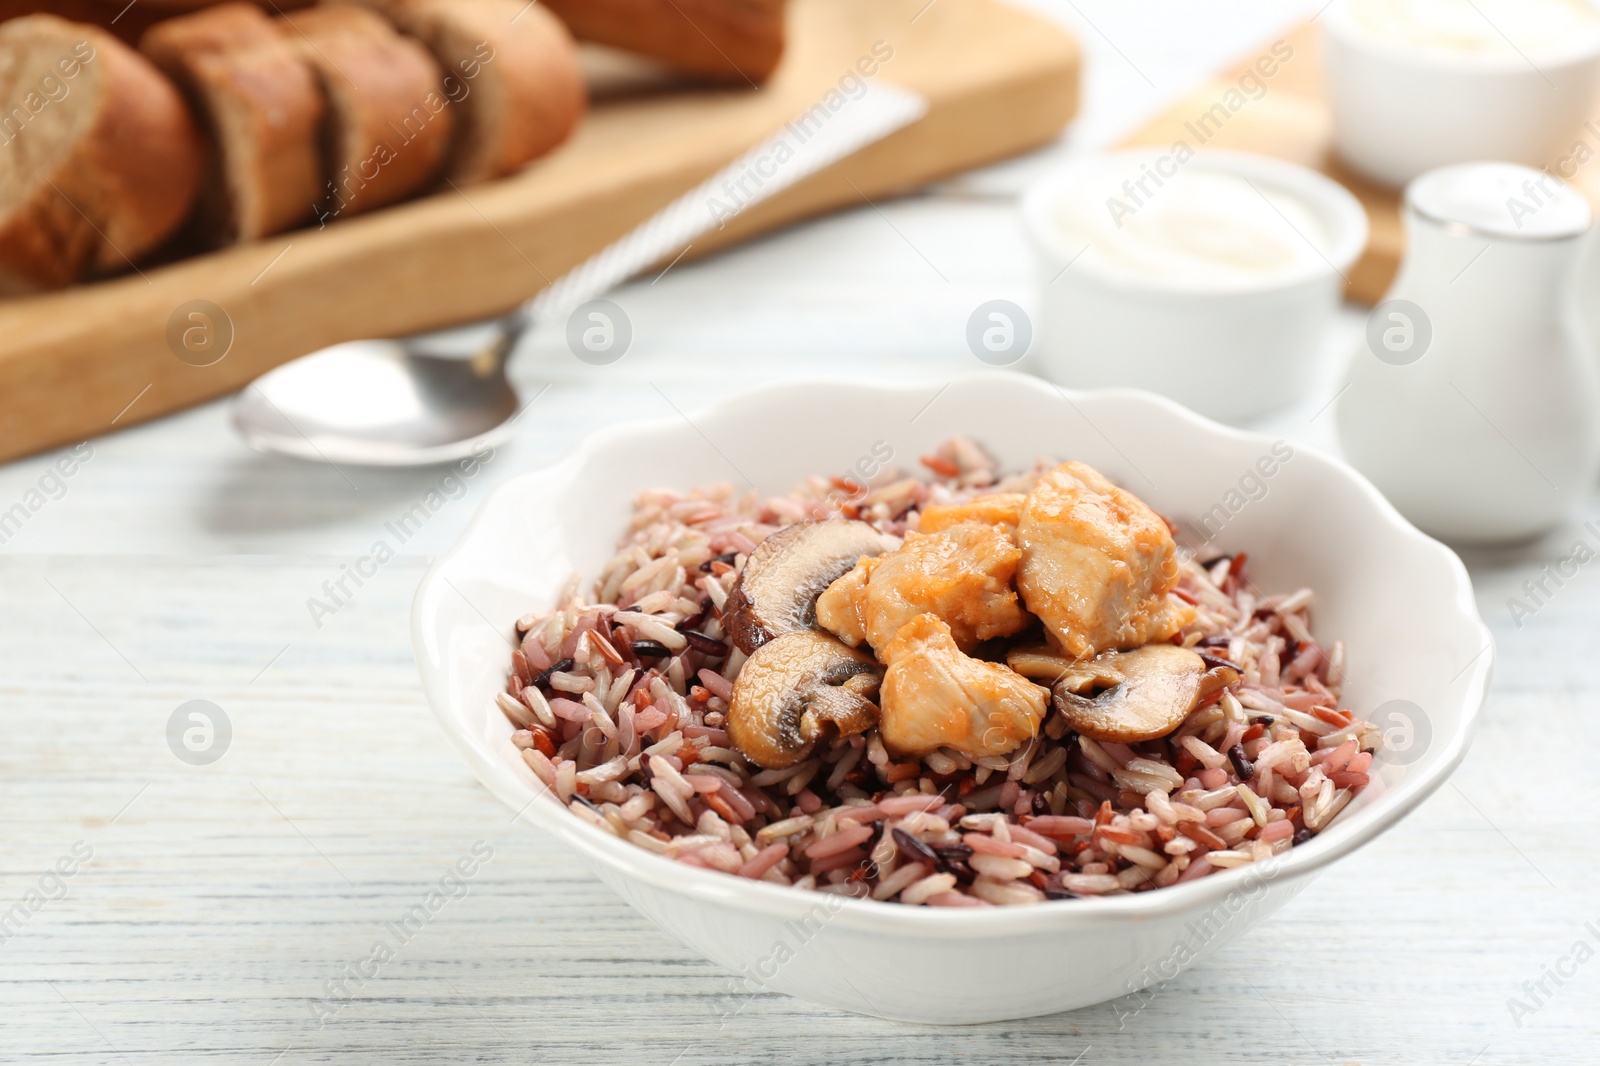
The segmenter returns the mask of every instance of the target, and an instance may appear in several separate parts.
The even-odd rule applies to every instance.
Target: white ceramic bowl
[[[1050,379],[1075,388],[1135,387],[1167,395],[1208,417],[1235,422],[1278,410],[1304,398],[1313,387],[1324,333],[1341,299],[1347,271],[1365,248],[1368,222],[1360,203],[1340,185],[1307,168],[1245,153],[1205,151],[1177,166],[1170,152],[1133,151],[1075,161],[1040,178],[1022,199],[1023,222],[1039,258],[1039,342],[1031,366]],[[1056,218],[1070,197],[1083,195],[1081,183],[1110,165],[1138,176],[1148,167],[1188,174],[1203,171],[1242,176],[1260,189],[1298,199],[1323,228],[1322,248],[1297,267],[1248,280],[1169,277],[1098,265],[1093,254],[1063,234]]]
[[[1593,135],[1581,130],[1600,86],[1600,32],[1579,33],[1562,44],[1531,55],[1513,50],[1480,52],[1452,51],[1397,42],[1373,33],[1353,16],[1348,4],[1336,3],[1324,14],[1324,60],[1338,156],[1353,169],[1381,183],[1399,187],[1427,171],[1448,164],[1488,160],[1520,163],[1536,167],[1551,163],[1563,177],[1571,177],[1584,159],[1564,159],[1580,139],[1593,151]]]
[[[1490,673],[1490,639],[1476,612],[1467,574],[1455,554],[1411,528],[1362,478],[1334,459],[1299,449],[1264,482],[1266,494],[1237,508],[1242,484],[1273,441],[1208,423],[1162,399],[1134,392],[1066,393],[1022,375],[995,372],[954,381],[892,387],[837,381],[785,384],[730,399],[692,417],[603,430],[555,466],[510,480],[490,497],[461,541],[430,569],[415,598],[412,633],[425,690],[444,730],[482,783],[514,810],[574,848],[600,878],[673,937],[729,969],[729,1011],[760,985],[841,1009],[905,1020],[966,1023],[1040,1015],[1112,999],[1176,975],[1269,916],[1327,866],[1382,833],[1442,784],[1466,751]],[[509,743],[510,727],[492,701],[506,674],[514,620],[530,609],[548,607],[574,568],[592,577],[626,524],[632,496],[642,489],[740,479],[727,457],[764,492],[783,492],[809,472],[845,471],[880,440],[907,466],[954,433],[972,436],[1010,467],[1045,454],[1087,460],[1180,522],[1229,514],[1214,542],[1217,550],[1249,549],[1261,587],[1270,591],[1310,584],[1320,592],[1314,620],[1321,637],[1342,636],[1349,650],[1348,702],[1367,710],[1391,700],[1412,701],[1412,740],[1398,761],[1378,760],[1373,783],[1324,833],[1267,865],[1222,872],[1189,884],[1133,895],[978,910],[950,910],[841,899],[680,865],[624,842],[576,818],[546,792]]]

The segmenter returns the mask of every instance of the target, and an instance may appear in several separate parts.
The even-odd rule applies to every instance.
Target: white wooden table
[[[488,466],[334,616],[315,625],[306,602],[439,480],[439,473],[343,470],[256,457],[232,437],[219,404],[94,441],[93,454],[0,550],[0,1062],[434,1063],[970,1062],[1596,1062],[1600,1023],[1600,961],[1576,962],[1575,942],[1600,947],[1595,706],[1600,579],[1586,568],[1534,617],[1514,625],[1506,598],[1579,535],[1469,560],[1501,655],[1484,729],[1456,779],[1401,826],[1315,884],[1272,921],[1175,982],[1132,1018],[1128,1001],[1031,1021],[966,1028],[921,1028],[825,1011],[775,994],[756,997],[733,1019],[718,1013],[729,977],[638,918],[554,842],[512,821],[447,748],[419,694],[407,630],[410,595],[429,558],[447,546],[494,483],[554,459],[591,428],[623,418],[658,417],[747,384],[821,371],[934,379],[976,366],[962,339],[966,314],[996,296],[1031,306],[1030,265],[1008,198],[1047,158],[1096,146],[1314,4],[1058,1],[1092,51],[1087,113],[1058,149],[898,202],[833,218],[631,287],[615,297],[635,323],[633,351],[607,369],[579,364],[553,333],[533,337],[516,370],[526,394],[551,386]],[[384,929],[425,898],[473,846],[492,855],[376,975],[350,979]],[[167,742],[168,719],[190,699],[215,702],[232,723],[226,754],[210,766],[180,762]],[[53,456],[0,467],[0,510],[28,497]],[[1299,441],[1326,442],[1320,396],[1277,422]],[[1507,1002],[1544,978],[1537,1011],[1514,1015]],[[1350,311],[1328,351],[1348,346],[1360,324]],[[338,1011],[319,1020],[315,1005],[343,980]]]

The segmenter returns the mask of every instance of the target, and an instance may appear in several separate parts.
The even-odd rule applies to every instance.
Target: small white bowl
[[[1368,222],[1360,203],[1340,185],[1308,168],[1245,153],[1202,151],[1178,165],[1172,152],[1140,150],[1077,160],[1039,179],[1021,200],[1024,225],[1039,256],[1039,342],[1031,366],[1047,377],[1076,388],[1136,387],[1166,395],[1208,417],[1237,422],[1278,410],[1304,398],[1313,387],[1325,331],[1341,299],[1347,271],[1365,248]],[[1322,231],[1307,234],[1283,215],[1284,237],[1309,244],[1299,264],[1253,276],[1175,277],[1123,268],[1064,234],[1058,217],[1065,207],[1101,209],[1085,200],[1107,171],[1139,177],[1158,167],[1161,173],[1234,175],[1249,181],[1259,193],[1297,200]],[[1154,204],[1165,191],[1149,186]],[[1268,213],[1277,210],[1265,202],[1253,206]]]
[[[1390,39],[1363,25],[1348,3],[1337,3],[1324,14],[1323,53],[1338,156],[1352,169],[1380,183],[1400,187],[1428,170],[1451,164],[1476,161],[1507,161],[1537,167],[1558,162],[1576,143],[1600,87],[1600,26],[1530,55],[1512,47],[1499,51],[1450,50]],[[1499,34],[1493,23],[1485,22],[1484,29]]]
[[[554,467],[516,477],[491,495],[460,541],[429,570],[416,595],[411,626],[424,689],[442,727],[480,781],[522,817],[573,847],[597,876],[673,937],[731,970],[724,1007],[735,1012],[762,986],[848,1011],[921,1022],[968,1023],[1041,1015],[1117,998],[1174,976],[1267,918],[1327,866],[1380,835],[1442,784],[1465,754],[1488,681],[1492,652],[1465,570],[1452,552],[1408,526],[1371,486],[1339,461],[1297,448],[1247,504],[1240,493],[1273,441],[1208,423],[1162,399],[1134,392],[1070,393],[1021,375],[995,372],[954,381],[890,387],[841,380],[783,384],[729,399],[691,417],[604,430]],[[1228,515],[1213,550],[1250,550],[1257,579],[1269,591],[1309,584],[1319,593],[1314,622],[1321,638],[1343,637],[1348,649],[1347,701],[1363,710],[1402,698],[1415,704],[1409,743],[1374,763],[1374,781],[1324,833],[1273,861],[1146,893],[982,910],[929,908],[849,900],[677,864],[601,831],[565,810],[528,770],[509,741],[511,728],[492,701],[507,675],[514,620],[531,609],[548,607],[574,569],[592,578],[626,525],[633,495],[649,487],[689,487],[748,476],[763,493],[785,492],[810,472],[847,470],[880,440],[907,467],[954,433],[980,440],[1006,467],[1020,467],[1043,454],[1087,460],[1180,522]],[[499,979],[514,988],[525,976],[506,971]]]

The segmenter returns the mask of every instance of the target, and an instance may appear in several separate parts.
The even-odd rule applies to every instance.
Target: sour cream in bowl
[[[1271,412],[1304,397],[1313,385],[1323,331],[1339,300],[1346,272],[1366,245],[1366,219],[1360,204],[1338,184],[1304,168],[1255,156],[1182,150],[1125,152],[1075,162],[1041,179],[1023,199],[1024,221],[1040,258],[1040,342],[1033,369],[1074,387],[1136,386],[1165,394],[1210,417],[1236,421]]]
[[[1550,164],[1566,179],[1595,151],[1594,135],[1582,127],[1600,86],[1600,8],[1591,0],[1340,0],[1324,15],[1324,54],[1338,156],[1353,169],[1374,180],[1397,187],[1435,167],[1474,161],[1502,161],[1534,166]]]

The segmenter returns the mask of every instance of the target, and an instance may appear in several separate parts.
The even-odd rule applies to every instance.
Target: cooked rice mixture
[[[1005,478],[977,445],[957,437],[922,459],[931,479],[887,474],[869,488],[846,478],[813,477],[787,496],[762,499],[724,485],[687,492],[651,491],[638,496],[628,534],[584,601],[574,576],[556,609],[522,617],[508,687],[496,700],[516,729],[511,739],[530,768],[574,814],[627,841],[680,862],[782,885],[915,905],[978,907],[1150,890],[1271,858],[1323,830],[1367,783],[1380,731],[1339,704],[1342,644],[1323,649],[1310,636],[1311,589],[1266,596],[1249,583],[1245,554],[1195,561],[1185,553],[1177,594],[1198,613],[1175,641],[1239,669],[1239,681],[1206,697],[1173,734],[1128,746],[1077,735],[1053,707],[1035,739],[1010,755],[973,757],[947,748],[896,762],[874,729],[822,743],[798,766],[767,771],[742,759],[725,729],[732,687],[746,656],[725,637],[720,615],[751,551],[778,528],[807,519],[854,517],[896,536],[917,528],[921,508],[999,491],[1027,493],[1050,462]]]

